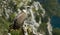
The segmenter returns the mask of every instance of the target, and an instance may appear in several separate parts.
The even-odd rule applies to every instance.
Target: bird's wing
[[[26,12],[25,14],[24,12],[20,14],[16,17],[18,17],[17,20],[18,23],[23,23],[26,18]]]

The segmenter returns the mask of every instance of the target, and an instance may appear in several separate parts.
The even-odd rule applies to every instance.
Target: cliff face
[[[1,29],[0,27],[1,32],[0,30],[1,35],[9,35],[7,34],[15,35],[34,35],[32,34],[39,35],[52,35],[52,27],[50,23],[50,19],[51,15],[50,15],[52,11],[51,12],[46,10],[46,8],[50,7],[47,5],[46,5],[45,1],[43,4],[42,2],[40,3],[39,1],[35,0],[0,0],[0,25]],[[22,21],[23,25],[22,25],[22,29],[20,28],[21,29],[15,30],[13,28],[14,20],[17,19],[16,23],[17,22],[16,24],[18,25],[19,23],[21,26],[20,22]],[[12,25],[11,28],[13,29],[10,30],[9,27],[11,24]],[[9,32],[8,34],[8,30],[9,30],[11,31]],[[23,29],[25,31],[22,31],[22,30]],[[23,13],[22,15],[20,14]],[[24,34],[22,33],[24,32]],[[46,1],[47,1],[48,0],[46,0]],[[50,9],[49,8],[49,10],[50,10]],[[49,13],[50,13],[50,14],[49,15]],[[54,14],[54,13],[53,12],[53,14]],[[20,17],[20,15],[21,15],[21,16]],[[24,17],[24,15],[25,15],[25,16]],[[25,17],[27,18],[24,18]],[[23,22],[23,20],[24,20],[24,21]],[[2,32],[3,32],[3,33],[2,34]]]

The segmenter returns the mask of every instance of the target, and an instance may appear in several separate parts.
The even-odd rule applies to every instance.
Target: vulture
[[[13,24],[9,26],[10,28],[11,29],[15,29],[13,30],[21,28],[23,25],[23,23],[27,16],[25,12],[22,12],[16,16],[13,22],[15,22]]]

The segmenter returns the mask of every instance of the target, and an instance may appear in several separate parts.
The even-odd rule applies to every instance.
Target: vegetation
[[[17,11],[18,8],[23,9],[24,7],[23,6],[25,4],[25,5],[29,5],[29,6],[32,5],[33,0],[32,2],[29,2],[29,0],[27,0],[24,2],[22,0],[8,0],[8,1],[5,1],[5,0],[0,0],[0,14],[1,16],[0,16],[0,35],[7,35],[8,32],[8,29],[9,29],[9,25],[13,24],[13,21],[17,13],[19,12]],[[56,0],[45,0],[44,3],[42,2],[41,4],[42,4],[43,7],[44,7],[45,10],[46,10],[46,14],[48,14],[48,16],[51,16],[54,15],[60,17],[60,10],[59,10],[60,8],[59,7],[60,7],[60,5],[59,6]],[[42,31],[42,32],[46,32],[47,34],[46,35],[48,35],[47,28],[46,29],[47,25],[46,25],[47,19],[44,19],[44,21],[42,20],[43,23],[41,24],[41,26],[38,28],[38,31],[40,30],[40,31]],[[23,35],[21,28],[20,30],[13,30],[13,29],[11,29],[11,33],[12,35]],[[42,13],[40,9],[37,11],[35,10],[35,8],[33,8],[33,11],[38,12],[39,13],[39,15],[35,14],[36,16],[35,18],[37,22],[39,22],[39,19],[41,15],[40,15],[40,13]],[[53,35],[60,35],[60,29],[59,28],[53,28],[53,32],[52,31]],[[32,35],[29,33],[29,35]],[[21,4],[23,2],[23,4]],[[44,21],[46,21],[44,22]],[[37,0],[36,1],[37,1]],[[16,3],[16,4],[15,4]],[[46,17],[47,18],[47,17]],[[40,29],[41,29],[41,30]]]
[[[52,31],[53,35],[60,35],[60,28],[53,28],[53,33]]]

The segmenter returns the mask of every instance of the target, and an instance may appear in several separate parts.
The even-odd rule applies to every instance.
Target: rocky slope
[[[0,33],[1,33],[1,35],[10,35],[11,34],[11,35],[52,35],[52,27],[50,23],[50,18],[51,16],[49,14],[48,15],[46,9],[44,9],[44,7],[42,6],[43,4],[41,4],[39,1],[36,1],[36,0],[0,0],[0,26],[1,28],[0,28]],[[12,29],[10,30],[9,26],[11,25],[14,24],[14,20],[17,19],[17,23],[16,23],[18,27],[18,24],[20,24],[21,27],[21,24],[20,23],[21,21],[23,21],[22,29],[20,28],[20,29],[14,30],[14,29]],[[22,14],[22,16],[21,16],[21,11],[23,14]],[[10,30],[10,32],[8,33],[8,30]],[[22,29],[25,31],[22,31]],[[26,17],[26,18],[23,17]],[[13,26],[10,26],[13,27]],[[25,12],[23,13],[23,12]],[[17,23],[19,23],[17,24]],[[25,14],[24,13],[25,13]],[[25,16],[24,16],[25,15]],[[25,20],[24,19],[25,19]],[[24,20],[24,21],[23,20]],[[23,33],[24,32],[24,33]]]

